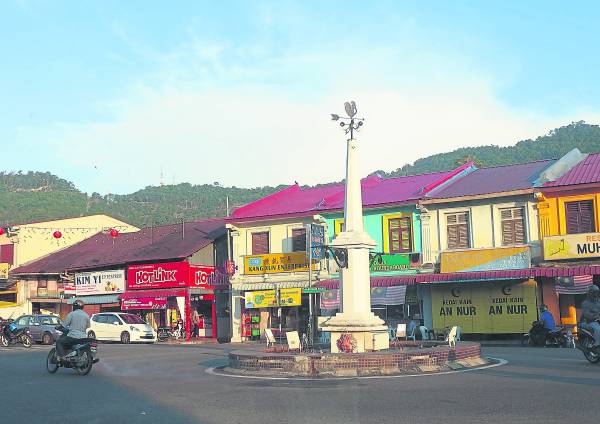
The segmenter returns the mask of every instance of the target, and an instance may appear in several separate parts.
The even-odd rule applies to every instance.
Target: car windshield
[[[55,325],[55,326],[60,324],[60,319],[59,321],[58,317],[50,316],[43,316],[38,318],[41,325]]]
[[[131,314],[121,314],[120,316],[126,324],[146,324],[146,322],[144,321],[139,317],[135,315]]]

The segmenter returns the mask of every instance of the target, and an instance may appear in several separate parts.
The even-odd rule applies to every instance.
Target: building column
[[[231,288],[231,310],[230,314],[231,318],[231,325],[232,329],[231,338],[231,342],[241,342],[242,340],[241,330],[242,326],[241,317],[241,300],[242,292]]]

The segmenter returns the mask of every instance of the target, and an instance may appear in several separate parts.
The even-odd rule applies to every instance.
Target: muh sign
[[[125,270],[110,270],[106,271],[83,273],[79,273],[75,275],[75,292],[76,296],[115,293],[121,293],[124,291],[125,283]]]
[[[585,233],[581,234],[573,234],[545,237],[543,242],[544,256],[544,260],[554,260],[587,258],[600,257],[600,233]]]

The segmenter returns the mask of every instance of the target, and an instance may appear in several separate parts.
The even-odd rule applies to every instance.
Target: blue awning
[[[68,299],[67,304],[73,304],[75,300],[80,300],[84,302],[84,304],[96,305],[99,304],[106,304],[119,303],[119,294],[106,294],[102,295],[96,295],[78,296]]]

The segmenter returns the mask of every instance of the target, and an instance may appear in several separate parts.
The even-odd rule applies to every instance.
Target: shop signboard
[[[0,280],[4,280],[8,279],[9,269],[9,264],[7,263],[0,263]]]
[[[308,271],[308,261],[305,252],[292,252],[290,253],[267,254],[261,255],[250,255],[244,257],[244,273],[247,275],[257,275],[277,273],[282,273]],[[313,269],[316,269],[316,263],[313,263]]]
[[[375,272],[382,272],[403,271],[418,268],[420,264],[417,262],[411,261],[411,254],[382,254],[375,257],[370,266],[370,271]],[[419,257],[421,256],[417,255],[415,256]]]
[[[565,235],[544,237],[543,242],[544,260],[578,259],[600,257],[600,233],[583,233],[579,234],[569,234]]]
[[[302,288],[286,288],[279,290],[280,294],[280,306],[301,306],[301,294]]]
[[[325,243],[325,230],[323,225],[315,224],[309,224],[310,237],[309,240],[312,245],[310,246],[311,250],[312,259],[320,260],[325,258],[325,251],[324,247]]]
[[[284,306],[297,306],[301,305],[301,296],[302,288],[286,288],[279,290],[280,294],[280,301],[279,305],[277,301],[276,290],[249,291],[245,292],[245,308],[260,308]]]
[[[166,309],[167,305],[167,297],[140,297],[138,298],[124,299],[122,302],[122,308],[125,310],[138,310],[161,309]]]
[[[536,299],[536,288],[535,281],[530,280],[522,283],[506,281],[501,282],[454,284],[449,283],[433,285],[431,289],[433,326],[436,331],[441,331],[447,327],[454,326],[460,326],[463,333],[499,334],[504,333],[523,333],[528,331],[533,321],[537,320]]]
[[[277,307],[277,300],[275,290],[262,290],[260,291],[246,291],[244,295],[245,303],[245,308],[256,308]]]
[[[187,287],[190,280],[190,268],[188,262],[166,262],[159,263],[135,265],[129,266],[127,272],[127,288],[134,290],[138,289],[161,288],[168,288]]]
[[[472,249],[461,251],[449,251],[441,253],[441,273],[483,271],[496,270],[503,270],[526,269],[531,267],[531,254],[528,246],[513,247],[486,249]]]
[[[215,272],[215,267],[205,266],[190,265],[190,287],[197,287],[207,289],[212,289],[213,279]]]
[[[114,270],[79,273],[75,274],[75,293],[77,296],[88,295],[92,295],[112,293],[123,293],[125,286],[125,271],[121,269],[122,270]]]

